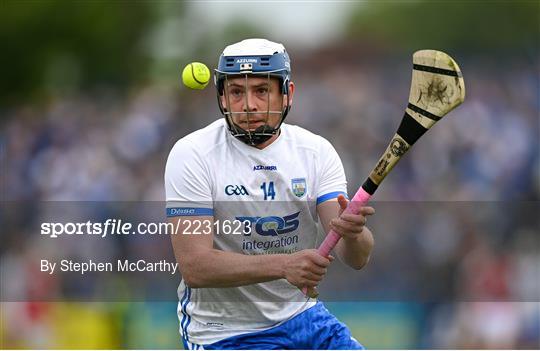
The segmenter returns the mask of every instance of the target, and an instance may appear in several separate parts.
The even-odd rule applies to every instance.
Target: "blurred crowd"
[[[540,339],[540,253],[538,211],[540,188],[538,64],[508,61],[502,71],[499,65],[458,57],[467,87],[466,102],[436,125],[399,164],[374,197],[377,214],[369,221],[377,242],[373,259],[363,273],[355,273],[342,266],[331,270],[321,289],[331,300],[364,302],[403,301],[421,305],[421,311],[408,319],[415,336],[408,347],[449,348],[538,348]],[[163,202],[163,172],[168,153],[176,140],[220,117],[212,88],[199,92],[153,86],[118,95],[105,91],[99,94],[56,97],[41,106],[26,104],[9,111],[3,116],[0,144],[2,211],[0,218],[6,224],[2,231],[2,280],[15,285],[19,296],[30,296],[32,276],[20,268],[29,257],[37,257],[47,244],[33,238],[37,235],[27,212],[9,212],[11,204],[27,204],[33,209],[30,217],[39,218],[40,204],[55,201],[104,201]],[[298,88],[288,123],[300,125],[330,140],[341,156],[349,182],[349,196],[362,183],[397,128],[409,93],[410,60],[395,57],[381,61],[374,57],[332,64],[341,53],[334,51],[333,56],[315,62],[316,53],[293,55],[293,78]],[[131,332],[111,333],[133,315],[133,304],[122,307],[112,303],[95,305],[83,304],[72,307],[82,325],[93,324],[96,335],[115,335],[89,347],[152,347],[133,341],[133,330],[163,330],[162,324],[152,322],[141,328],[142,321],[171,320],[172,337],[163,337],[158,347],[176,347],[175,305],[137,304],[141,317],[133,320]],[[5,347],[66,347],[48,327],[55,316],[68,316],[59,303],[2,303],[2,339]],[[142,249],[135,243],[127,240],[117,247],[93,248],[110,256]],[[361,329],[376,322],[358,316],[354,334],[360,340],[367,338]],[[377,336],[370,335],[367,347],[400,347],[400,340],[378,345]],[[32,330],[33,340],[21,339],[21,330]],[[108,333],[97,327],[109,324]],[[66,287],[45,287],[61,291]]]

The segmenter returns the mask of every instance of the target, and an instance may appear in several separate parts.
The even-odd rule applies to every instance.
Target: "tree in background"
[[[360,4],[350,17],[347,30],[349,38],[365,38],[377,42],[389,43],[397,49],[406,47],[463,49],[472,52],[481,52],[506,51],[513,48],[526,50],[512,55],[522,55],[537,56],[540,40],[540,2],[536,1],[404,1],[402,2],[369,2]]]
[[[56,0],[36,1],[2,1],[2,9],[0,16],[0,39],[3,44],[3,54],[0,58],[2,82],[0,93],[0,103],[5,106],[25,100],[29,97],[38,97],[47,91],[62,92],[83,89],[93,90],[103,85],[122,88],[143,78],[149,60],[140,40],[157,18],[152,2],[102,1],[70,2]]]

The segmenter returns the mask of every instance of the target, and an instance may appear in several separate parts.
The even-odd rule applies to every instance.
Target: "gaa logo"
[[[242,185],[227,185],[225,188],[225,194],[229,196],[238,195],[236,196],[248,195],[250,195],[249,194],[246,188]]]

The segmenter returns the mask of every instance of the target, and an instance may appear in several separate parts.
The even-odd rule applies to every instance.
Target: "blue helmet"
[[[262,126],[253,131],[245,130],[233,122],[232,117],[234,113],[227,106],[223,106],[221,99],[224,93],[226,83],[228,78],[242,76],[258,76],[270,78],[274,77],[279,79],[282,96],[289,95],[289,87],[291,72],[290,59],[283,45],[263,39],[247,39],[240,42],[227,46],[219,58],[218,67],[215,71],[214,76],[214,82],[216,86],[218,98],[218,105],[227,122],[229,130],[233,135],[249,145],[257,145],[267,140],[277,133],[286,116],[290,109],[289,98],[284,108],[280,111],[268,111],[268,114],[273,113],[281,113],[281,118],[279,124],[274,127],[267,125]]]

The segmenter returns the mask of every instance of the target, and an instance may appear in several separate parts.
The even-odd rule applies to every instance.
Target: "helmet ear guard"
[[[219,110],[224,116],[231,134],[249,145],[258,145],[269,139],[278,132],[291,107],[289,103],[290,65],[290,59],[283,45],[262,39],[248,39],[226,47],[219,59],[218,67],[214,73],[214,83],[216,87]],[[274,77],[279,79],[279,87],[283,98],[287,97],[286,106],[281,108],[281,119],[276,127],[262,126],[252,131],[247,131],[241,128],[233,122],[232,117],[233,112],[228,110],[228,102],[223,106],[222,99],[225,93],[225,86],[227,78],[234,76],[251,76]]]

